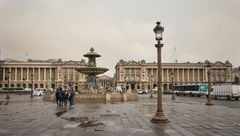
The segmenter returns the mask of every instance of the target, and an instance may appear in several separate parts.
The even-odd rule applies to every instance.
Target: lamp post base
[[[11,99],[8,94],[5,99]]]
[[[175,100],[175,95],[172,95],[172,98],[170,99]]]
[[[209,101],[205,104],[209,106],[215,105],[210,101]]]
[[[155,114],[155,115],[151,120],[151,122],[156,123],[168,123],[169,122],[168,118],[166,118],[163,112],[161,112],[157,111]]]
[[[153,96],[151,92],[150,98],[153,98]]]

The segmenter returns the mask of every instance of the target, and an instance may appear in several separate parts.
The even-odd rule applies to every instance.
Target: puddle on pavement
[[[21,122],[25,123],[29,123],[35,120],[36,119],[25,119],[25,120]]]
[[[77,123],[73,124],[67,124],[63,127],[66,128],[75,128],[79,126],[80,124],[81,123]]]
[[[67,118],[63,118],[69,121],[72,121],[77,122],[79,123],[72,124],[68,124],[63,127],[70,128],[71,128],[79,126],[83,128],[96,126],[103,125],[105,124],[101,122],[97,122],[97,120],[89,120],[88,117],[71,117]],[[95,130],[98,131],[100,130]]]
[[[89,120],[88,119],[88,117],[68,117],[70,118],[65,118],[66,120],[71,121],[80,122]]]
[[[58,117],[62,115],[67,112],[67,110],[63,110],[61,111],[60,111],[54,114]]]
[[[104,117],[120,117],[120,114],[102,114],[99,116]]]
[[[0,101],[0,105],[8,105],[9,103],[9,101]]]

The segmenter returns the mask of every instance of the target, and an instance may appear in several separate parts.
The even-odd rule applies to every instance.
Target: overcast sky
[[[106,75],[112,76],[114,72],[116,63],[121,59],[138,61],[144,59],[148,62],[152,62],[157,60],[157,51],[154,45],[155,41],[153,31],[156,21],[161,21],[161,25],[165,27],[163,38],[164,47],[162,49],[162,56],[163,62],[173,62],[177,59],[180,62],[202,62],[207,59],[212,62],[219,61],[225,62],[227,59],[236,67],[240,65],[240,0],[139,0],[0,0],[0,41],[1,59],[9,58],[21,60],[26,60],[26,52],[28,52],[27,58],[37,59],[60,58],[64,60],[80,60],[84,58],[82,55],[88,52],[91,47],[103,57],[97,59],[97,66],[110,68]],[[174,47],[176,50],[174,54]]]

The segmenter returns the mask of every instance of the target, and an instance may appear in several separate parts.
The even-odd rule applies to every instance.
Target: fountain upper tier
[[[89,58],[88,65],[87,67],[76,68],[77,71],[81,73],[85,74],[89,76],[93,76],[95,77],[97,75],[105,73],[105,72],[109,70],[107,68],[97,67],[96,64],[96,59],[97,57],[101,57],[101,55],[93,51],[95,50],[92,48],[89,50],[91,51],[82,56]]]

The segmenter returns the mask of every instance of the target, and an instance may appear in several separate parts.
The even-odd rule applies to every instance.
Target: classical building
[[[76,88],[81,87],[85,81],[85,75],[78,72],[74,69],[77,68],[87,66],[87,64],[84,60],[78,61],[63,61],[60,59],[54,60],[56,59],[42,60],[35,60],[29,59],[26,61],[20,61],[7,59],[5,60],[0,61],[0,88],[3,88],[8,87],[8,73],[9,75],[9,83],[10,87],[16,87],[31,88],[33,83],[33,88],[55,88],[59,85],[67,85],[71,84],[75,86]]]
[[[126,87],[126,89],[148,89],[153,88],[157,86],[157,63],[153,62],[154,63],[148,63],[143,60],[138,62],[134,61],[128,61],[120,60],[115,67],[116,72],[114,76],[115,85],[118,86]],[[198,83],[207,84],[207,71],[206,62],[202,62],[194,63],[187,62],[185,63],[162,63],[162,73],[163,89],[169,89],[172,85],[171,79],[173,78],[174,84],[194,84]],[[211,64],[212,80],[214,84],[223,83],[232,83],[232,65],[229,61],[223,62],[218,61]]]
[[[234,84],[240,84],[240,66],[236,68],[233,68],[233,79],[232,79]]]
[[[102,87],[106,88],[112,86],[112,82],[113,78],[110,77],[105,75],[100,76],[98,77],[99,83],[100,83]]]

